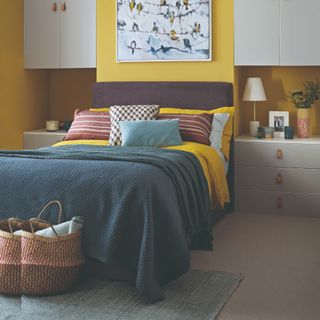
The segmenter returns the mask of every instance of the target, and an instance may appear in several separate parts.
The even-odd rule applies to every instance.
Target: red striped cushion
[[[111,127],[111,122],[109,112],[93,112],[88,110],[79,112],[79,110],[76,110],[74,120],[64,140],[78,140],[82,139],[103,140],[108,140],[109,138]]]
[[[191,141],[207,145],[210,145],[210,140],[209,140],[212,124],[214,114],[200,114],[196,115],[190,114],[161,114],[157,116],[157,119],[179,119],[179,128],[182,140],[187,141]]]

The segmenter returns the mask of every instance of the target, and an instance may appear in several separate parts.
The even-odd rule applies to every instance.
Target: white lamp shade
[[[246,84],[243,97],[243,101],[266,101],[266,97],[263,85],[261,78],[248,78]]]

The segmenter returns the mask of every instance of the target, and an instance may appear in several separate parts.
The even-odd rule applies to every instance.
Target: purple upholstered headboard
[[[225,106],[233,106],[233,86],[231,83],[219,82],[97,82],[93,88],[93,106],[97,108],[115,105],[142,104],[157,104],[163,107],[176,107],[194,109],[192,108],[203,109],[213,109]]]

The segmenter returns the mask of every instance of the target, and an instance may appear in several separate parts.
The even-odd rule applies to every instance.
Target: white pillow
[[[214,114],[213,122],[212,123],[212,127],[209,139],[211,143],[211,146],[215,148],[217,150],[221,150],[222,146],[222,139],[224,128],[229,118],[229,113],[216,113],[218,114]]]

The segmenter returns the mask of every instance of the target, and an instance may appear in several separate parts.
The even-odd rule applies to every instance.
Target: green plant
[[[320,85],[319,81],[314,82],[310,81],[308,81],[303,84],[304,88],[304,91],[289,91],[289,95],[288,97],[292,103],[297,107],[295,108],[311,108],[311,107],[315,101],[320,99]]]

